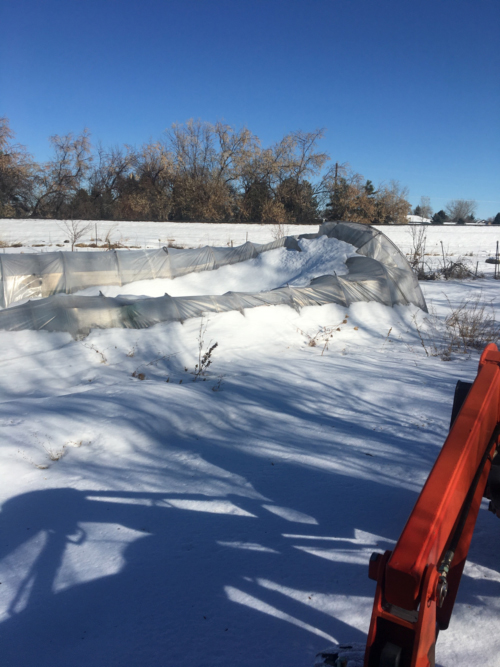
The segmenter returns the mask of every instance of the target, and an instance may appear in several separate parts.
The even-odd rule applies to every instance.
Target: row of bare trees
[[[475,214],[478,207],[476,200],[457,199],[448,201],[444,209],[434,213],[430,203],[430,197],[422,196],[420,200],[420,204],[415,207],[413,214],[428,220],[435,224],[442,224],[449,221],[459,224],[471,223],[476,221]],[[500,224],[500,213],[495,217],[492,216],[485,221],[492,224]]]
[[[221,122],[214,124],[190,120],[184,124],[174,124],[159,141],[147,143],[138,148],[127,146],[108,149],[99,144],[93,148],[88,130],[76,135],[51,136],[52,158],[44,164],[37,163],[23,146],[16,144],[7,118],[0,118],[0,217],[23,217],[67,219],[166,220],[191,221],[314,222],[320,217],[351,220],[366,223],[404,223],[410,210],[407,191],[396,182],[375,187],[344,164],[325,169],[329,156],[317,148],[324,131],[289,133],[271,147],[262,147],[260,140],[246,128],[237,130]]]

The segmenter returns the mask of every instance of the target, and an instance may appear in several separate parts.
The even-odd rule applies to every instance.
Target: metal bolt
[[[446,579],[443,575],[439,579],[437,587],[437,601],[438,607],[442,607],[448,591],[448,584]]]

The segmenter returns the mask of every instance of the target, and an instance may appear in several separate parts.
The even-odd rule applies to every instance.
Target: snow
[[[494,273],[494,266],[485,262],[486,258],[495,256],[496,245],[500,240],[500,226],[496,225],[485,226],[463,225],[425,225],[424,229],[426,237],[425,252],[425,262],[431,267],[438,267],[443,261],[443,252],[446,260],[456,261],[460,259],[468,263],[470,269],[475,272],[477,264],[478,273],[491,278]],[[385,234],[406,254],[411,253],[413,244],[412,237],[412,229],[419,228],[410,224],[409,226],[383,226],[377,227]]]
[[[216,246],[240,245],[247,241],[262,243],[270,242],[278,236],[316,233],[318,225],[286,225],[244,224],[222,223],[218,224],[161,222],[97,221],[91,223],[76,221],[77,226],[88,229],[79,241],[88,244],[96,239],[96,228],[98,245],[106,245],[108,236],[111,243],[120,243],[124,245],[145,248],[157,248],[168,244],[190,247],[198,247],[207,245]],[[64,220],[34,220],[0,219],[0,242],[10,245],[19,244],[36,252],[53,251],[68,249],[63,242],[71,240]],[[7,248],[7,251],[20,251],[14,248]]]
[[[365,642],[375,586],[367,577],[369,554],[393,547],[447,434],[455,381],[475,378],[478,356],[455,355],[449,363],[425,354],[415,324],[426,333],[426,316],[413,306],[390,308],[374,303],[357,303],[347,309],[334,305],[305,308],[299,313],[282,306],[227,313],[139,330],[98,330],[79,342],[64,334],[28,331],[0,333],[0,462],[3,472],[0,494],[0,637],[3,663],[19,667],[156,666],[197,667],[313,666],[316,654],[333,643]],[[450,628],[439,635],[437,665],[499,666],[500,576],[498,523],[485,506],[481,510]],[[328,270],[340,272],[350,249],[346,244],[320,239],[303,242],[303,254],[275,250],[246,264],[174,280],[126,285],[125,292],[149,295],[166,292],[177,294],[263,289],[289,281],[298,284]],[[498,308],[498,285],[489,275],[479,281],[422,283],[425,296],[439,318],[471,292]],[[442,238],[452,253],[485,257],[494,253],[496,228],[430,229],[431,246]],[[177,238],[218,245],[227,243],[225,225],[177,226]],[[207,376],[194,381],[201,337],[203,350],[217,341]],[[405,228],[382,228],[405,251],[411,245]],[[140,223],[135,231],[144,248],[157,223]],[[268,228],[249,231],[249,240],[266,241]],[[20,226],[28,239],[30,225],[36,237],[39,221],[25,221]],[[233,241],[245,241],[246,229],[242,228]],[[0,238],[5,238],[6,225],[2,220]]]
[[[98,295],[100,290],[105,296],[116,296],[125,292],[129,295],[163,296],[166,292],[172,296],[187,296],[204,294],[221,295],[229,291],[251,291],[255,292],[269,290],[287,284],[295,286],[306,286],[314,278],[328,274],[347,274],[347,268],[345,263],[348,258],[356,255],[356,249],[349,244],[323,237],[309,240],[303,239],[299,242],[302,252],[291,252],[281,248],[263,253],[256,258],[242,263],[224,266],[216,271],[194,273],[173,279],[158,279],[154,281],[141,281],[130,283],[123,287],[111,286],[92,287],[78,293],[85,295]]]

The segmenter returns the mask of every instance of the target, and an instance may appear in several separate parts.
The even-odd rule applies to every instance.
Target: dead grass
[[[419,326],[417,315],[413,316],[415,327],[421,344],[427,356],[439,356],[444,362],[452,359],[454,354],[470,355],[473,351],[482,351],[489,342],[497,342],[500,338],[500,323],[496,322],[495,314],[492,304],[484,301],[481,293],[474,296],[467,296],[458,306],[453,307],[447,298],[449,311],[444,320],[432,314],[424,319],[424,327]]]
[[[441,240],[441,254],[433,252],[432,256],[439,256],[440,259],[437,266],[430,266],[425,257],[430,255],[426,253],[427,235],[427,229],[425,226],[415,225],[410,227],[408,231],[411,238],[411,247],[410,251],[407,255],[408,260],[413,270],[416,274],[419,280],[458,280],[473,279],[483,277],[483,274],[477,273],[477,265],[475,271],[470,261],[460,256],[456,259],[450,259],[454,256],[444,249],[443,243]],[[467,254],[472,257],[472,252]]]
[[[36,441],[41,445],[46,457],[50,462],[54,463],[62,459],[66,455],[68,447],[78,448],[85,444],[83,439],[70,440],[59,447],[54,446],[52,439],[49,435],[45,435],[46,442],[41,444],[36,432],[34,435]],[[35,468],[41,470],[46,470],[50,468],[50,463],[38,463],[23,450],[18,449],[18,455]],[[90,445],[92,441],[85,441],[85,443]]]
[[[334,325],[320,326],[317,332],[313,334],[297,329],[301,334],[305,336],[308,347],[322,347],[321,356],[328,350],[330,341],[334,337],[336,333],[342,331],[342,326],[348,323],[349,316],[347,313],[340,323]],[[354,330],[358,330],[358,327],[354,327]]]
[[[65,448],[63,447],[60,449],[48,448],[44,446],[44,449],[50,461],[55,462],[59,460],[64,456],[65,452]]]
[[[178,243],[177,244],[175,239],[167,239],[166,247],[168,248],[179,249],[184,249],[184,246]]]
[[[500,336],[500,327],[495,318],[495,314],[492,305],[482,302],[480,296],[465,301],[457,307],[451,310],[445,321],[448,342],[450,349],[466,354],[473,350],[482,350],[488,343],[497,341]]]
[[[146,375],[144,371],[145,368],[152,367],[158,368],[159,364],[162,362],[167,361],[171,358],[177,355],[177,353],[171,353],[173,354],[159,356],[155,358],[149,362],[140,364],[132,373],[131,376],[142,381],[146,379]],[[126,355],[127,357],[131,358],[135,356],[136,350],[135,345]],[[165,381],[169,382],[169,376]]]

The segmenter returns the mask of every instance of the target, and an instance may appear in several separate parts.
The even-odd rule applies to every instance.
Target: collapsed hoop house
[[[323,223],[317,234],[303,235],[309,239],[323,235],[341,240],[356,247],[358,256],[349,258],[346,262],[348,273],[342,276],[326,275],[315,278],[305,287],[282,286],[272,290],[254,293],[230,292],[220,295],[178,297],[164,296],[151,298],[123,296],[82,296],[73,293],[90,287],[127,284],[135,281],[179,277],[195,272],[215,270],[223,266],[247,261],[264,252],[283,247],[292,252],[300,252],[300,246],[296,237],[288,237],[263,245],[250,243],[234,248],[171,249],[73,253],[61,252],[15,255],[0,255],[0,304],[4,309],[0,311],[0,330],[14,331],[26,329],[69,332],[74,336],[85,336],[93,328],[146,328],[161,322],[183,321],[210,312],[216,313],[270,305],[287,305],[296,309],[314,305],[337,304],[345,306],[361,301],[375,301],[389,306],[413,304],[426,311],[427,307],[417,279],[404,255],[383,233],[372,227],[350,222]],[[11,304],[26,299],[34,299],[17,306]]]

